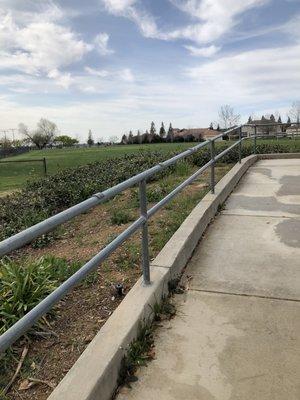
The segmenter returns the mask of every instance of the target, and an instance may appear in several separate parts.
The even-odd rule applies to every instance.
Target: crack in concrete
[[[220,291],[203,289],[189,288],[188,290],[192,291],[208,293],[217,294],[229,295],[234,296],[249,297],[265,299],[270,300],[286,301],[293,302],[300,302],[300,299],[296,299],[282,298],[270,296],[259,295],[243,293],[239,293]]]

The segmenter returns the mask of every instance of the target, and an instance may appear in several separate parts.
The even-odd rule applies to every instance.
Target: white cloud
[[[77,35],[67,28],[51,22],[34,22],[30,23],[24,27],[17,25],[14,21],[11,14],[9,13],[3,16],[0,28],[0,68],[9,68],[22,71],[31,74],[48,73],[52,70],[67,66],[81,59],[83,55],[92,49],[92,46],[77,37]]]
[[[85,67],[85,70],[88,74],[96,76],[103,78],[104,78],[110,75],[110,72],[106,70],[98,70],[94,68],[89,67]]]
[[[126,82],[133,82],[135,80],[134,76],[132,72],[129,68],[125,68],[119,72],[119,75],[120,79]]]
[[[85,67],[85,71],[90,75],[95,76],[101,78],[117,79],[121,80],[125,82],[134,82],[135,78],[132,72],[129,68],[125,68],[120,70],[109,70],[111,71],[105,70],[97,69],[89,67]]]
[[[241,1],[233,0],[168,0],[175,6],[189,15],[192,19],[197,21],[174,30],[164,31],[158,28],[155,18],[142,6],[135,0],[102,0],[107,10],[112,14],[122,16],[132,20],[139,28],[141,32],[145,37],[166,40],[172,40],[183,39],[192,41],[198,44],[206,44],[214,42],[233,29],[239,22],[239,15],[254,7],[259,7],[264,5],[272,0],[245,0]]]
[[[166,36],[171,39],[187,39],[192,40],[198,43],[210,43],[218,39],[231,30],[239,21],[236,17],[252,8],[261,6],[269,2],[271,0],[244,0],[242,1],[232,0],[170,0],[174,5],[194,18],[198,19],[200,23],[193,24],[180,28],[166,34]]]
[[[237,105],[239,101],[241,105],[259,104],[264,101],[273,102],[296,98],[300,90],[300,59],[298,55],[300,54],[300,44],[275,48],[258,49],[224,57],[206,63],[198,66],[187,69],[187,75],[197,82],[201,91],[204,96],[217,96],[224,103],[234,100]]]
[[[212,45],[205,47],[201,47],[201,48],[189,45],[186,45],[185,48],[189,51],[191,55],[199,57],[210,57],[216,54],[220,49],[220,47],[213,45]]]
[[[108,47],[109,35],[106,33],[100,33],[95,37],[94,42],[96,48],[101,55],[108,55],[114,53],[114,51]]]
[[[136,7],[137,0],[102,0],[108,12],[118,16],[122,16],[131,20],[138,26],[141,32],[145,37],[152,38],[162,38],[161,34],[158,30],[154,17],[149,13],[142,7]]]
[[[55,80],[57,84],[65,89],[68,89],[73,81],[73,78],[72,78],[70,73],[62,73],[58,70],[56,69],[50,70],[47,76],[50,78]]]
[[[103,0],[103,2],[108,11],[114,13],[122,13],[135,4],[137,0]]]

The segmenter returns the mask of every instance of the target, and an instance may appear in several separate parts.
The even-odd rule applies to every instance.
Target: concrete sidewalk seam
[[[192,291],[206,293],[235,296],[245,297],[249,297],[265,299],[270,300],[284,301],[295,302],[300,302],[300,299],[292,299],[284,298],[269,296],[251,294],[243,293],[235,293],[231,292],[219,291],[203,289],[190,288],[187,290]]]
[[[259,214],[242,214],[226,212],[223,211],[219,214],[226,216],[230,216],[247,217],[253,217],[272,218],[278,218],[295,219],[299,219],[300,217],[300,215],[296,216],[278,215],[271,215],[263,214],[265,215]]]

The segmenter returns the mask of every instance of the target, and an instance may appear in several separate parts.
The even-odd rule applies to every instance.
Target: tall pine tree
[[[165,139],[164,138],[166,135],[165,126],[164,128],[164,124],[163,121],[160,129],[159,134],[159,135],[161,139]]]
[[[171,122],[168,129],[167,137],[167,141],[169,142],[173,142],[174,138],[174,132]]]

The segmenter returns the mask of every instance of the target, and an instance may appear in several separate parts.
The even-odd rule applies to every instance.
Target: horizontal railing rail
[[[37,320],[45,314],[64,296],[75,286],[81,282],[90,272],[94,270],[114,251],[127,239],[133,235],[137,230],[142,229],[142,268],[144,285],[151,284],[148,239],[148,220],[166,204],[172,200],[175,196],[196,179],[210,167],[211,173],[211,192],[214,193],[215,183],[215,165],[220,159],[234,148],[238,146],[239,162],[241,162],[242,148],[242,142],[250,137],[242,137],[242,130],[243,124],[228,130],[179,154],[106,190],[95,194],[88,199],[59,213],[0,242],[0,257],[5,255],[29,243],[37,237],[50,231],[62,224],[119,194],[132,186],[139,185],[140,205],[140,216],[127,228],[57,288],[4,333],[0,337],[0,352],[4,351],[29,329],[34,325]],[[148,178],[209,145],[211,157],[209,161],[148,210],[147,205],[146,182]],[[215,141],[235,131],[238,132],[238,140],[217,155],[215,149]],[[254,141],[254,154],[256,151],[256,135]]]

